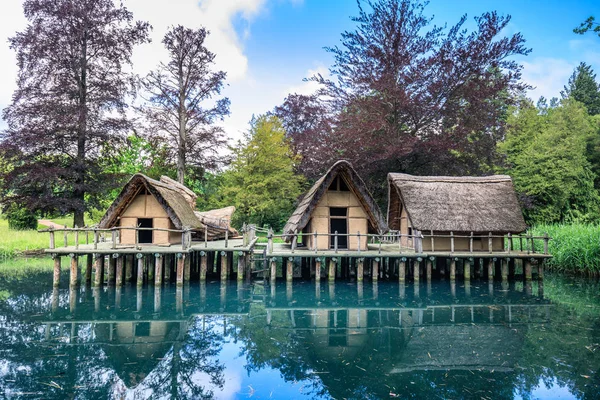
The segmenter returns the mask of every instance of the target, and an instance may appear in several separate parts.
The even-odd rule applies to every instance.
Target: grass
[[[547,232],[552,239],[549,243],[549,252],[554,256],[548,263],[549,268],[553,270],[565,273],[596,275],[600,275],[600,225],[574,224],[553,224],[551,225],[538,225],[532,228],[531,232],[535,235],[541,236]],[[542,243],[536,243],[536,251],[542,251]]]
[[[37,258],[17,258],[4,260],[0,261],[0,278],[20,279],[28,276],[33,273],[52,272],[53,270],[53,260],[49,257],[41,257]]]
[[[38,252],[43,249],[49,247],[49,235],[46,233],[39,233],[35,230],[29,230],[21,231],[9,229],[7,220],[0,218],[0,260],[4,259],[11,258],[25,254]],[[68,215],[50,220],[62,226],[67,225],[68,227],[72,226],[73,217]],[[63,238],[62,234],[56,234],[57,245],[63,245]],[[74,234],[69,234],[69,243],[74,243]],[[85,243],[85,235],[80,235],[80,243]],[[46,229],[47,227],[38,224],[38,229]]]

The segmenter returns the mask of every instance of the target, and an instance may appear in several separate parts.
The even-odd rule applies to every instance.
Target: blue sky
[[[340,33],[355,27],[350,18],[358,13],[355,0],[168,0],[123,0],[124,5],[133,11],[136,18],[149,21],[154,27],[152,35],[153,43],[136,50],[134,57],[134,72],[144,75],[165,57],[160,41],[169,25],[180,24],[191,27],[205,26],[212,32],[206,44],[217,56],[217,67],[228,72],[228,85],[224,92],[231,100],[231,115],[222,123],[232,140],[239,138],[253,114],[261,114],[280,104],[289,92],[311,93],[316,87],[301,80],[317,72],[325,74],[332,61],[331,57],[322,47],[340,44]],[[529,93],[532,98],[557,96],[578,62],[585,61],[600,75],[600,38],[592,34],[582,36],[572,33],[574,27],[591,15],[600,19],[600,2],[589,0],[572,1],[460,0],[431,0],[425,11],[427,15],[435,15],[434,24],[451,26],[464,14],[468,15],[467,27],[474,27],[473,17],[492,10],[513,16],[505,34],[521,32],[532,50],[531,55],[518,59],[524,66],[523,79],[537,88]],[[0,107],[5,107],[10,101],[16,75],[13,53],[4,45],[0,49]],[[4,0],[0,6],[0,37],[6,38],[27,24],[22,15],[21,0]]]

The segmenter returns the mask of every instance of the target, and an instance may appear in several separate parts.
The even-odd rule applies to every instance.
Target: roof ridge
[[[388,173],[388,179],[395,181],[433,182],[442,182],[465,183],[483,183],[506,182],[512,182],[512,178],[508,175],[499,175],[477,176],[419,176],[402,173]]]

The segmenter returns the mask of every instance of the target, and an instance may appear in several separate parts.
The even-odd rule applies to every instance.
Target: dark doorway
[[[138,233],[138,243],[153,243],[153,232],[150,230],[139,230]],[[138,218],[138,227],[143,228],[153,228],[153,219],[149,218]]]
[[[333,235],[336,231],[338,234],[338,249],[348,249],[348,237],[344,235],[348,234],[347,219],[347,208],[342,208],[330,207],[330,233]],[[335,236],[331,236],[330,241],[330,248],[335,248]]]

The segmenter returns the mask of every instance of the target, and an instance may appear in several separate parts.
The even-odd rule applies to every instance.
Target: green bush
[[[16,230],[33,230],[37,229],[37,219],[36,215],[29,210],[23,207],[21,207],[15,204],[11,204],[5,211],[5,215],[8,222],[9,229]]]

